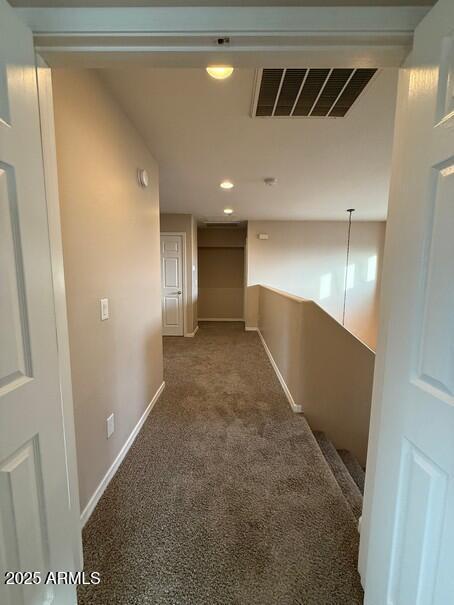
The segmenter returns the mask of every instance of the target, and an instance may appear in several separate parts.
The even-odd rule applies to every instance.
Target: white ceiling
[[[161,207],[163,211],[192,213],[198,218],[220,219],[226,206],[234,208],[234,219],[279,219],[336,220],[345,219],[345,208],[356,207],[356,220],[382,220],[386,218],[397,76],[396,69],[382,70],[369,85],[344,119],[251,119],[250,112],[255,72],[251,69],[236,69],[232,77],[225,81],[216,81],[210,78],[203,69],[152,69],[138,68],[125,70],[102,70],[102,76],[144,139],[160,166]],[[221,191],[219,183],[224,179],[230,179],[236,184],[232,191]],[[279,183],[275,187],[264,186],[264,177],[276,177]]]

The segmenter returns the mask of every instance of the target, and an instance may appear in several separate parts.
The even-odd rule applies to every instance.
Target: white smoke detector
[[[277,184],[278,180],[277,178],[273,177],[268,177],[264,179],[264,181],[265,185],[269,186],[273,186]]]

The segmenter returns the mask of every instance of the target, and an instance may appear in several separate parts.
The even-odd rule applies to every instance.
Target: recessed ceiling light
[[[229,66],[210,66],[205,69],[212,78],[222,80],[230,77],[233,72],[233,67]]]
[[[231,181],[227,180],[224,181],[220,183],[220,185],[221,188],[227,190],[231,189],[235,186],[234,185]]]
[[[233,213],[233,209],[231,208],[225,208],[224,210],[224,214],[228,215],[232,215]]]

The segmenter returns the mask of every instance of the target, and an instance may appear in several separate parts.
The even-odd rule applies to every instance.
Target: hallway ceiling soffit
[[[143,65],[192,67],[224,62],[245,67],[266,67],[299,66],[303,60],[305,67],[326,66],[328,59],[331,66],[372,67],[398,67],[410,48],[414,29],[429,8],[425,6],[351,7],[269,7],[201,7],[17,8],[18,13],[34,32],[36,47],[51,66],[66,65],[79,65],[87,67],[111,66],[120,62],[135,62]],[[217,44],[220,38],[230,37],[230,43]]]

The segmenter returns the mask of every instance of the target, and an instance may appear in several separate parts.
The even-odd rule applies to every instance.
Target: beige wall
[[[347,224],[342,222],[295,221],[250,221],[248,225],[247,254],[247,286],[258,284],[267,285],[316,302],[338,321],[342,320],[347,233]],[[355,266],[354,285],[347,293],[346,328],[375,350],[377,332],[379,288],[385,231],[385,222],[353,222],[351,235],[350,264]],[[256,292],[248,287],[247,294],[246,321],[249,326],[257,325],[257,305]],[[369,263],[373,263],[375,257],[377,262],[377,274],[372,279],[368,272]],[[258,240],[258,233],[268,233],[269,240]]]
[[[244,269],[244,248],[234,247],[199,247],[199,314],[201,319],[211,319],[215,318],[228,319],[243,319]]]
[[[186,291],[185,326],[185,333],[191,333],[197,328],[198,304],[198,266],[197,243],[197,223],[193,216],[189,214],[172,214],[162,213],[160,219],[160,227],[161,233],[170,232],[184,232],[186,235],[186,248],[185,252],[186,262]]]
[[[204,319],[242,319],[244,315],[243,309],[244,303],[244,248],[246,236],[246,230],[240,229],[200,228],[198,232],[199,282],[199,318]]]
[[[163,379],[160,286],[158,167],[140,137],[110,95],[93,70],[53,70],[53,85],[65,273],[66,285],[81,508],[85,507],[161,384]],[[146,190],[138,186],[136,174],[139,167],[148,170],[151,185]],[[110,319],[100,322],[99,298],[109,297]],[[106,418],[115,413],[115,432],[108,441],[106,437]]]
[[[362,464],[366,462],[375,354],[315,303],[264,287],[252,286],[257,296],[259,308],[259,329],[274,360],[296,404],[300,406],[312,429],[324,431],[337,447],[351,450]]]

